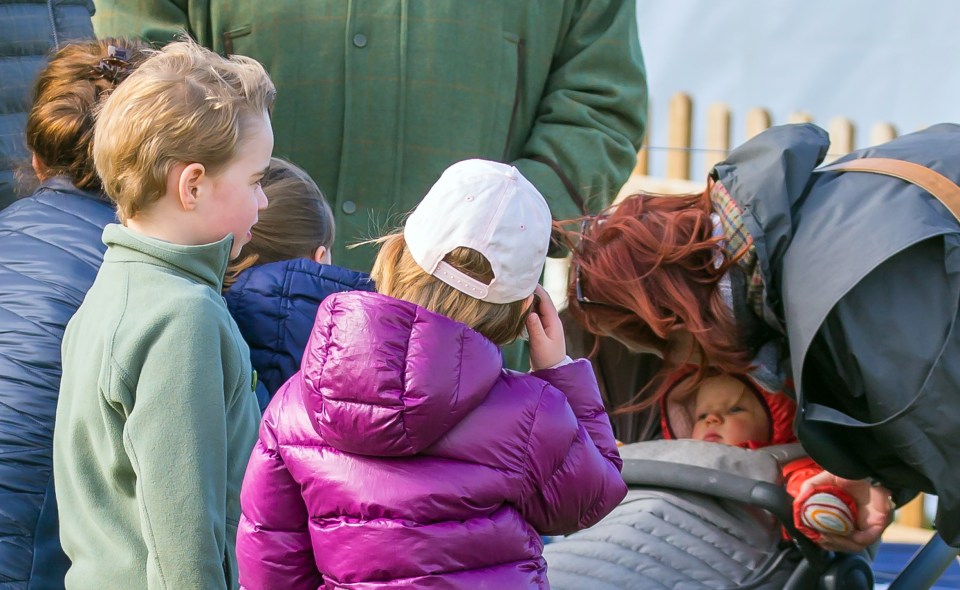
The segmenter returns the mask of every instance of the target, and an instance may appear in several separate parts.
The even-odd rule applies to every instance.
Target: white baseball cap
[[[551,215],[544,197],[516,168],[506,164],[471,158],[448,167],[405,222],[404,237],[410,253],[419,266],[432,275],[458,290],[483,301],[502,304],[523,300],[534,292],[543,270],[551,232]],[[442,261],[445,256],[458,247],[470,248],[482,254],[491,265],[495,279],[486,285]]]

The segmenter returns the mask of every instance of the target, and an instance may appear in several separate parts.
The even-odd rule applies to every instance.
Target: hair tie
[[[132,69],[128,61],[128,53],[126,49],[117,47],[113,45],[109,45],[107,49],[107,56],[103,58],[92,68],[94,77],[106,80],[114,84],[118,84],[129,75]]]

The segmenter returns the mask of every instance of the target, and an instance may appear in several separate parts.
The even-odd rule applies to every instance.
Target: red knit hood
[[[661,423],[664,439],[675,439],[690,438],[695,420],[693,416],[696,390],[682,394],[673,387],[682,380],[693,375],[698,367],[694,365],[684,365],[668,376],[669,386],[667,393],[660,399]],[[734,375],[745,383],[761,402],[769,417],[772,431],[770,443],[763,443],[750,441],[741,446],[752,448],[774,445],[793,443],[797,441],[793,428],[793,423],[796,412],[796,403],[790,396],[782,392],[773,392],[766,390],[748,375]]]

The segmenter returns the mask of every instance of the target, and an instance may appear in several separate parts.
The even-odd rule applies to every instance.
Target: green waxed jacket
[[[277,154],[303,166],[324,190],[335,211],[338,239],[333,255],[337,264],[368,271],[374,254],[372,245],[346,251],[345,246],[397,226],[449,164],[472,156],[511,162],[541,190],[558,220],[598,209],[612,199],[633,168],[645,125],[647,95],[644,66],[637,35],[635,2],[625,0],[98,0],[95,27],[98,35],[142,35],[154,41],[169,41],[179,28],[218,52],[250,55],[265,64],[279,89],[273,117]]]
[[[236,588],[238,581],[235,545],[240,512],[239,495],[246,464],[257,437],[260,414],[253,388],[249,351],[219,292],[233,239],[200,246],[180,246],[142,236],[119,225],[107,225],[102,238],[108,249],[94,284],[66,329],[62,345],[63,371],[54,434],[54,469],[62,545],[72,563],[65,580],[67,589],[107,588],[198,589]]]

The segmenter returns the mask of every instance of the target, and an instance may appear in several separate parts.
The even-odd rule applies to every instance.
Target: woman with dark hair
[[[78,308],[95,277],[105,249],[101,236],[104,226],[116,220],[114,207],[102,192],[91,154],[96,106],[143,60],[142,43],[107,39],[66,44],[53,55],[36,82],[33,103],[26,122],[26,139],[41,186],[31,195],[0,211],[0,508],[0,586],[7,588],[62,588],[69,563],[61,548],[52,467],[52,436],[61,376],[61,342],[66,324]]]
[[[939,125],[842,158],[842,162],[816,171],[830,146],[826,132],[812,125],[789,125],[768,130],[743,145],[712,170],[705,192],[678,197],[635,194],[569,234],[574,256],[570,287],[570,313],[594,334],[613,336],[633,349],[652,351],[664,358],[664,374],[685,362],[699,365],[698,381],[709,367],[725,372],[759,374],[775,388],[791,386],[798,400],[797,434],[812,458],[831,472],[818,477],[847,488],[860,507],[858,530],[849,538],[826,538],[823,547],[853,552],[877,540],[890,515],[889,492],[866,478],[890,488],[901,503],[920,490],[939,494],[938,529],[949,544],[960,546],[960,455],[952,441],[960,426],[958,399],[960,332],[953,332],[960,305],[960,187],[960,125]],[[655,405],[667,384],[661,378],[627,410]]]

